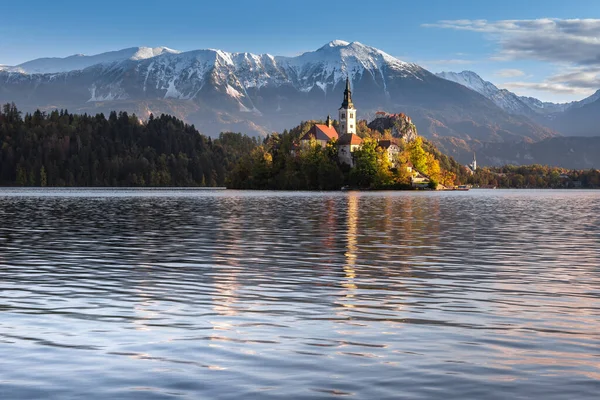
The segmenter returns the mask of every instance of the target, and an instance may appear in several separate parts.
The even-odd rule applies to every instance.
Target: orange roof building
[[[306,143],[313,139],[317,141],[324,148],[329,141],[338,139],[338,133],[332,124],[330,117],[328,115],[326,124],[317,124],[313,125],[307,133],[300,138],[300,141]]]

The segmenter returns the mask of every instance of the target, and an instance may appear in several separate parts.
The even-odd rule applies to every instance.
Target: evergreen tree
[[[140,123],[137,117],[124,112],[111,112],[107,120],[102,113],[95,116],[70,114],[67,110],[56,110],[47,114],[39,111],[23,116],[13,104],[5,104],[0,110],[0,185],[41,186],[132,186],[154,185],[199,186],[204,178],[210,186],[224,186],[226,173],[242,151],[237,148],[252,147],[256,141],[240,136],[240,146],[233,140],[229,140],[228,145],[232,155],[228,156],[222,145],[199,134],[194,128],[171,116],[162,115],[158,118],[153,116],[146,123]]]

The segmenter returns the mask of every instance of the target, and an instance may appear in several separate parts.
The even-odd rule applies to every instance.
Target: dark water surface
[[[597,399],[600,395],[600,191],[514,191],[335,193],[131,190],[30,190],[0,189],[0,399],[40,398],[137,399],[187,398],[192,399],[304,398],[419,399],[495,399],[518,398],[561,399]]]

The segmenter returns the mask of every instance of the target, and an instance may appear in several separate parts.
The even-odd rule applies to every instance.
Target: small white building
[[[397,143],[392,140],[378,140],[378,147],[380,147],[387,152],[388,158],[394,168],[396,167],[398,163],[397,161],[398,155],[400,152],[400,148]]]

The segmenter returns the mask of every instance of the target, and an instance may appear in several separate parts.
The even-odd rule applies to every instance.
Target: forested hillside
[[[410,165],[430,177],[433,188],[438,183],[451,187],[465,182],[468,178],[467,170],[453,159],[444,155],[437,150],[434,145],[416,134],[416,127],[413,136],[414,140],[405,142],[401,133],[394,137],[393,130],[382,126],[377,129],[368,128],[366,121],[358,121],[357,133],[363,140],[362,147],[354,153],[356,165],[352,168],[338,161],[338,148],[335,140],[322,147],[315,143],[308,146],[299,146],[299,139],[315,124],[323,121],[307,121],[290,130],[271,134],[258,146],[241,158],[234,166],[227,182],[228,187],[244,189],[320,190],[338,190],[344,186],[363,189],[411,189],[411,177],[407,167]],[[389,159],[388,152],[379,147],[378,140],[394,140],[401,149],[395,160]]]
[[[235,161],[242,151],[248,151],[257,144],[255,140],[235,134],[223,135],[223,145],[202,135],[193,127],[171,116],[150,117],[148,121],[142,122],[133,114],[111,112],[107,119],[103,114],[94,115],[75,115],[65,111],[53,111],[48,114],[39,111],[23,116],[14,105],[5,104],[0,111],[0,185],[8,186],[224,186],[227,164]]]

